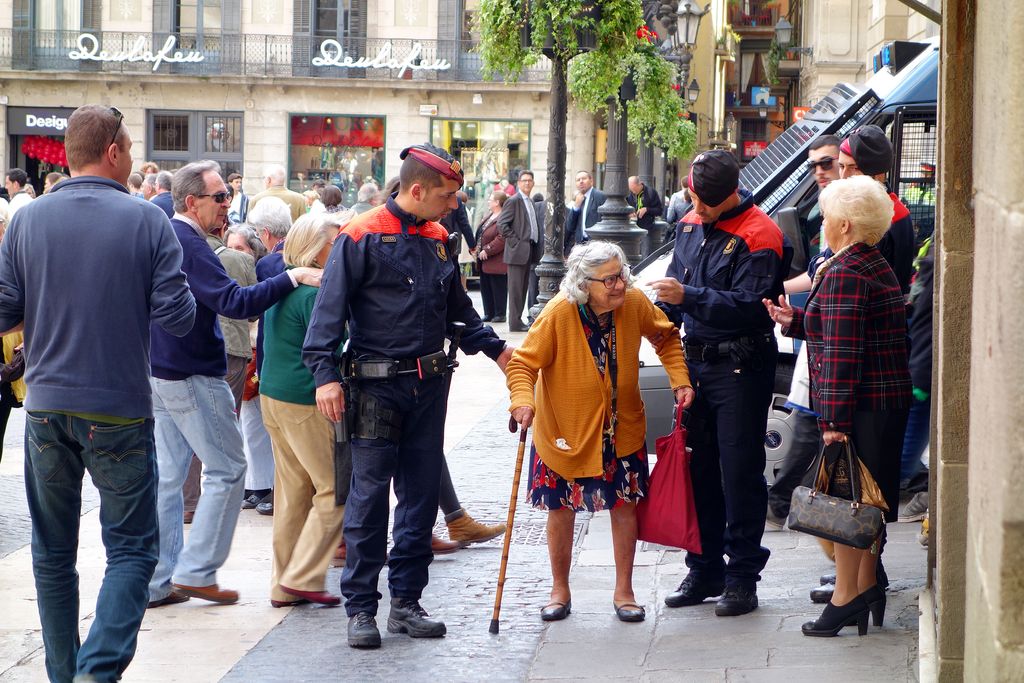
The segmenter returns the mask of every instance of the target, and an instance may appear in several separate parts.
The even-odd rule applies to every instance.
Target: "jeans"
[[[152,378],[159,481],[158,509],[160,529],[160,560],[149,586],[150,600],[162,599],[171,592],[171,582],[191,586],[208,586],[216,583],[216,572],[227,559],[240,510],[246,467],[241,434],[234,411],[234,399],[227,383],[223,378],[195,375],[183,380],[175,381]],[[183,544],[183,510],[182,487],[193,451],[203,463],[203,493],[195,513],[188,543]]]
[[[900,474],[900,489],[906,489],[914,478],[924,467],[921,461],[922,455],[929,442],[930,436],[930,398],[924,401],[920,401],[914,398],[910,409],[902,448]]]
[[[147,585],[157,563],[158,533],[156,509],[157,475],[152,420],[129,425],[113,425],[51,412],[35,411],[26,414],[25,439],[25,481],[32,526],[33,569],[45,650],[45,665],[50,682],[69,683],[77,675],[90,675],[99,681],[117,681],[134,656],[138,633],[148,601]],[[80,523],[82,480],[87,469],[100,494],[100,520],[107,559],[106,571],[98,595],[94,620],[84,644],[79,641],[79,588],[76,567]]]
[[[256,396],[252,399],[242,402],[239,418],[240,426],[243,434],[244,450],[248,467],[245,479],[245,489],[254,490],[272,489],[274,485],[275,465],[270,436],[265,428],[261,408],[260,397]]]

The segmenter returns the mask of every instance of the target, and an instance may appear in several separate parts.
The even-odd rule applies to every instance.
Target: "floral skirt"
[[[543,510],[569,509],[594,512],[615,508],[625,503],[636,503],[647,495],[649,479],[648,457],[645,446],[636,452],[623,458],[616,458],[613,446],[606,442],[603,451],[604,473],[599,476],[566,480],[550,469],[540,459],[534,446],[531,451],[530,488],[529,497],[532,507]]]

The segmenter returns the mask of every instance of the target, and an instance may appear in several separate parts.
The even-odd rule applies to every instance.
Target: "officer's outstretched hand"
[[[646,284],[655,292],[658,301],[664,302],[673,305],[678,305],[682,304],[685,292],[682,284],[674,278],[667,277],[650,281]]]
[[[299,283],[319,288],[323,272],[323,270],[318,268],[304,267],[295,268],[291,271]]]
[[[534,416],[534,409],[528,406],[522,406],[512,410],[512,418],[523,428],[529,428],[532,424]]]
[[[345,411],[345,397],[343,388],[339,382],[331,382],[317,387],[315,396],[318,409],[324,416],[332,422],[340,422]]]
[[[771,319],[784,327],[791,325],[793,321],[793,308],[786,300],[785,295],[780,295],[778,301],[778,305],[775,305],[769,298],[761,299],[766,308]]]
[[[695,392],[693,388],[689,386],[681,387],[674,391],[675,399],[677,403],[682,405],[684,409],[691,407],[695,397]]]

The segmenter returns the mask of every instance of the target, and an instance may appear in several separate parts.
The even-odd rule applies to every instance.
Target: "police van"
[[[862,125],[875,124],[887,132],[896,151],[889,186],[909,208],[919,242],[934,231],[939,43],[936,39],[924,43],[900,41],[886,45],[873,59],[875,73],[865,85],[838,84],[799,121],[785,130],[761,153],[740,170],[740,185],[753,193],[755,203],[777,222],[795,248],[792,276],[806,269],[807,260],[818,252],[819,235],[808,228],[808,215],[816,204],[817,185],[806,163],[809,145],[820,136],[833,134],[841,138]],[[767,460],[765,475],[770,483],[790,444],[789,410],[785,405],[800,344],[775,329],[780,351],[773,399],[765,441]],[[644,342],[641,353],[640,387],[647,414],[648,449],[652,450],[655,438],[671,430],[673,396],[654,348]],[[664,276],[672,257],[673,242],[660,246],[633,269],[639,285]],[[802,305],[807,295],[791,297],[795,305]]]

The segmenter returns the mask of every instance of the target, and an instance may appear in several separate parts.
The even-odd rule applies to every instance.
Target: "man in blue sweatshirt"
[[[124,187],[131,170],[131,137],[118,110],[89,104],[76,110],[69,119],[65,141],[71,177],[17,213],[0,247],[0,330],[3,334],[24,327],[27,371],[25,484],[32,525],[32,556],[47,671],[50,681],[117,681],[132,659],[147,600],[147,586],[157,562],[157,475],[149,376],[151,323],[166,336],[182,336],[192,328],[197,308],[181,270],[182,250],[165,216],[157,206],[132,198]],[[88,638],[79,645],[79,592],[76,565],[82,481],[86,469],[99,491],[102,534],[108,562]]]
[[[225,378],[227,370],[225,346],[216,315],[245,319],[259,315],[300,284],[319,285],[320,270],[298,267],[245,289],[232,280],[206,241],[206,233],[224,225],[230,199],[217,162],[201,161],[185,165],[174,174],[172,191],[175,211],[171,224],[184,252],[182,266],[197,302],[195,326],[181,339],[152,328],[151,363],[159,480],[160,559],[149,587],[150,608],[180,602],[193,597],[227,605],[238,601],[238,592],[219,588],[215,575],[228,556],[242,499],[246,466],[241,435],[234,410],[234,399]],[[188,544],[183,543],[183,485],[193,451],[204,464],[203,492],[194,517]]]

